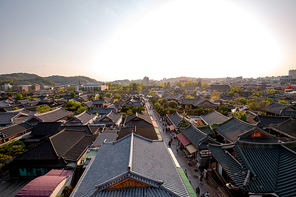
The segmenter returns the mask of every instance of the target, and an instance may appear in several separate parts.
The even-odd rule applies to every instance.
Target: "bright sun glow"
[[[282,57],[280,48],[274,37],[269,30],[249,13],[236,5],[222,0],[209,0],[205,1],[199,0],[176,1],[168,2],[150,10],[135,22],[129,26],[124,30],[119,31],[117,35],[111,39],[107,46],[97,58],[96,65],[104,66],[108,68],[120,68],[123,72],[121,78],[131,78],[135,79],[147,76],[153,79],[160,79],[164,77],[176,77],[180,76],[199,77],[234,77],[238,76],[249,77],[256,77],[262,75],[268,70],[270,70],[278,65]],[[123,70],[126,66],[127,70]]]

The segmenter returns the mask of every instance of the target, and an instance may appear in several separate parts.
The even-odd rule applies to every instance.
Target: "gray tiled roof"
[[[26,123],[21,123],[16,125],[15,125],[1,129],[0,132],[1,133],[5,134],[7,136],[4,138],[9,138],[15,135],[26,131],[31,129],[32,128],[34,127]]]
[[[262,143],[278,143],[278,138],[276,136],[272,135],[271,134],[267,132],[262,129],[261,129],[257,126],[252,129],[238,136],[238,139],[241,141],[251,142]],[[251,137],[249,136],[255,133],[255,132],[259,132],[265,136],[258,137],[254,136],[255,137]]]
[[[62,123],[60,122],[40,122],[34,127],[30,135],[33,136],[44,136],[53,135],[62,130],[61,127]]]
[[[206,89],[215,90],[231,90],[230,86],[228,85],[213,84],[211,85]]]
[[[290,143],[285,146],[285,144],[273,144],[271,143],[267,144],[251,143],[239,141],[232,145],[226,145],[220,146],[210,145],[209,148],[213,155],[230,177],[240,188],[252,193],[258,194],[271,193],[275,193],[279,196],[296,196],[296,189],[294,184],[296,180],[296,173],[295,169],[296,165],[296,152],[292,151],[289,147],[294,145]],[[232,147],[233,148],[238,159],[238,161],[233,157],[230,154],[227,150]],[[250,177],[247,179],[247,171],[250,170]],[[244,188],[243,182],[246,178],[246,184]]]
[[[282,111],[283,110],[289,107],[290,106],[292,105],[288,104],[284,104],[276,102],[274,102],[269,105],[265,107],[261,107],[260,109],[265,112],[272,113],[270,114],[280,115]]]
[[[233,117],[224,123],[220,125],[216,128],[216,132],[221,135],[226,139],[231,142],[235,142],[237,140],[238,136],[247,131],[248,131],[256,126],[251,124],[250,124],[239,119],[233,116]]]
[[[278,124],[283,122],[289,119],[290,119],[290,117],[280,116],[273,116],[261,115],[257,115],[256,120],[257,121],[258,121],[257,125],[261,128],[267,127],[268,125],[273,124]]]
[[[156,133],[154,126],[150,125],[152,126],[141,126],[129,127],[125,127],[121,128],[118,134],[117,140],[122,138],[130,134],[130,133],[134,133],[139,135],[145,138],[152,140],[158,140],[158,135]]]
[[[227,150],[226,152],[227,147],[229,148],[233,148],[234,146],[233,144],[227,145],[216,145],[210,144],[208,147],[214,157],[219,163],[226,172],[231,179],[236,183],[236,185],[242,188],[243,184],[244,181],[247,174],[247,170],[243,168],[243,165],[238,162]]]
[[[93,146],[101,146],[104,142],[106,139],[106,142],[111,142],[116,141],[117,135],[116,133],[101,133],[98,137],[93,144]]]
[[[25,109],[19,109],[21,110],[16,110],[9,112],[1,112],[0,115],[0,125],[12,124],[19,123],[23,122],[27,120],[33,116],[33,113],[32,113]]]
[[[101,105],[107,102],[104,100],[96,100],[94,101],[93,102],[94,106],[96,104],[100,104]]]
[[[147,114],[142,114],[137,112],[131,115],[127,116],[124,122],[124,124],[126,127],[143,126],[153,126],[152,121],[149,115]]]
[[[94,115],[89,113],[86,111],[83,112],[79,114],[75,115],[74,116],[74,117],[70,119],[67,123],[68,124],[79,124],[83,125],[88,124],[93,122],[94,116]],[[74,120],[73,121],[73,122],[70,121]]]
[[[207,134],[203,133],[203,132],[191,124],[191,125],[186,128],[181,128],[180,130],[184,135],[197,149],[201,150],[208,149],[207,147],[208,143],[212,143],[217,144],[219,143],[214,140],[215,139],[210,138]]]
[[[58,108],[51,111],[37,114],[36,114],[31,118],[34,118],[40,121],[41,122],[54,122],[64,118],[68,116],[69,114],[70,116],[70,112],[66,110],[61,107],[62,108]],[[28,120],[29,122],[31,121],[29,120]]]
[[[179,125],[181,121],[183,118],[184,117],[177,112],[173,113],[175,114],[167,115],[167,116],[171,122],[172,122],[175,127],[179,127]]]
[[[119,125],[121,123],[122,119],[122,115],[120,114],[115,113],[114,111],[110,111],[108,114],[104,115],[101,119],[96,122],[100,124],[113,125]],[[106,118],[110,120],[108,121],[102,121]]]
[[[296,120],[294,119],[289,119],[281,123],[277,124],[270,124],[269,127],[274,130],[284,134],[285,135],[287,135],[293,138],[296,138]]]
[[[214,112],[211,112],[205,115],[201,116],[204,121],[209,125],[222,123],[230,119],[228,118],[222,114],[216,111],[212,111]]]
[[[170,197],[175,196],[162,189],[157,188],[145,187],[138,187],[136,188],[132,188],[116,189],[112,189],[96,193],[97,194],[92,197],[119,197],[117,196],[124,197],[131,197],[133,196],[138,197],[143,196],[144,193],[146,197],[154,197],[158,196],[165,197]]]
[[[114,111],[114,109],[110,108],[96,108],[92,109],[88,112],[92,114],[95,112],[101,115],[104,115],[110,113],[112,111]]]
[[[107,189],[105,189],[129,177],[159,189],[154,189],[150,192],[157,192],[157,196],[162,196],[161,194],[176,196],[190,196],[165,145],[163,141],[151,141],[131,133],[130,135],[112,143],[104,143],[101,147],[95,159],[90,163],[73,192],[71,196],[76,197],[89,196],[93,194],[96,196],[101,196],[110,192],[116,192]],[[127,192],[135,192],[127,189],[117,189],[118,195],[123,196],[127,196]],[[146,193],[137,193],[137,196],[144,196]],[[147,187],[142,189],[147,190]],[[140,190],[135,188],[134,188],[134,190]]]

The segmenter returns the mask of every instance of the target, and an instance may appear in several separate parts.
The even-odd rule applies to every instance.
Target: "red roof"
[[[184,133],[180,133],[176,135],[180,142],[182,143],[184,147],[190,144],[191,142],[182,134]]]
[[[73,171],[71,170],[55,170],[53,169],[45,175],[43,176],[38,177],[29,183],[20,191],[18,193],[15,197],[43,197],[50,196],[52,193],[56,188],[62,181],[73,173]]]

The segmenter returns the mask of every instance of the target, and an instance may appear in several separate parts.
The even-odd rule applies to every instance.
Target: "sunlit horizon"
[[[22,3],[18,4],[8,1],[2,4],[2,10],[0,14],[0,23],[3,27],[0,50],[2,54],[0,59],[1,73],[4,74],[21,72],[32,73],[45,77],[54,75],[69,76],[87,76],[100,81],[110,81],[127,79],[136,80],[147,76],[151,79],[158,80],[183,76],[201,78],[214,78],[237,77],[251,78],[287,75],[290,69],[294,69],[295,54],[284,41],[290,41],[273,26],[264,16],[270,16],[246,5],[249,1],[215,0],[204,1],[200,0],[178,0],[170,1],[166,0],[158,1],[125,2],[114,0],[107,2],[97,2],[93,1],[82,4],[75,2],[63,2],[59,4],[49,1],[35,4],[29,0],[26,4]],[[256,6],[256,2],[251,2],[250,5]]]

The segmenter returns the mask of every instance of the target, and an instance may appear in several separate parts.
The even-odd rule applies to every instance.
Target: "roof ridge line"
[[[134,135],[135,134],[131,133],[130,148],[129,161],[128,166],[128,170],[129,172],[132,171],[132,165],[133,153],[133,149]]]
[[[250,172],[255,176],[253,177],[257,177],[257,176],[254,170],[247,159],[246,158],[244,154],[238,144],[239,143],[236,143],[237,147],[237,149],[241,155],[241,157],[245,163],[246,167],[247,165],[248,170],[252,171]]]

